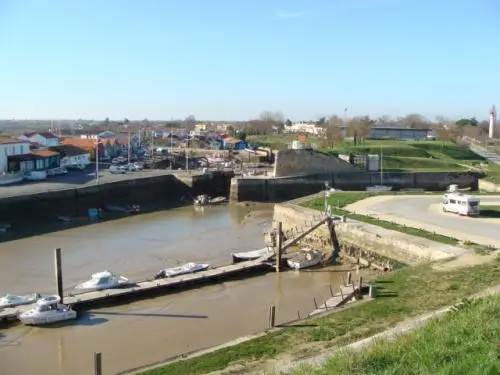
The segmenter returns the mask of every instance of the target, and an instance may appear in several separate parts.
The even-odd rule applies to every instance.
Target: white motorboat
[[[49,296],[38,299],[35,308],[19,314],[19,319],[23,324],[30,325],[43,325],[56,323],[64,321],[73,320],[77,318],[77,312],[71,309],[69,306],[59,303],[60,299],[59,296]]]
[[[158,279],[168,277],[172,277],[187,274],[198,272],[205,270],[209,268],[210,264],[199,264],[192,262],[190,262],[180,266],[172,268],[168,268],[161,270],[155,275],[155,279]]]
[[[287,263],[290,268],[298,270],[315,266],[319,264],[322,260],[324,256],[324,252],[319,250],[314,250],[304,249],[299,252],[293,257],[287,260]]]
[[[21,305],[31,304],[36,302],[40,297],[40,294],[36,293],[31,293],[33,294],[23,295],[15,295],[7,294],[3,297],[0,298],[0,308],[4,308],[15,307]]]
[[[261,249],[245,252],[232,253],[231,256],[232,254],[233,263],[237,263],[240,262],[253,260],[258,259],[265,256],[270,256],[274,254],[274,250],[272,248],[266,247]]]
[[[374,186],[370,186],[366,187],[366,191],[371,192],[381,192],[392,191],[393,187],[392,186],[384,185],[372,185]]]
[[[118,276],[109,271],[106,270],[101,272],[95,273],[91,275],[91,279],[76,286],[75,289],[82,290],[101,290],[120,287],[130,284],[129,280],[122,276]]]

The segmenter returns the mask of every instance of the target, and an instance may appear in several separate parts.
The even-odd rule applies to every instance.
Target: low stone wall
[[[237,201],[280,202],[297,198],[324,190],[324,183],[329,182],[331,186],[343,190],[365,190],[366,186],[380,184],[380,175],[375,172],[341,172],[337,173],[321,173],[317,174],[276,178],[256,177],[238,177],[232,179],[231,186],[230,199]],[[479,174],[469,172],[400,172],[388,174],[384,179],[384,184],[392,185],[394,189],[412,188],[436,191],[444,191],[452,184],[457,184],[461,188],[469,188],[474,191],[478,189]]]
[[[449,253],[442,249],[447,246],[424,239],[389,230],[369,224],[349,220],[345,222],[336,222],[335,227],[342,252],[352,257],[360,256],[365,258],[369,257],[366,252],[378,255],[383,258],[388,258],[403,263],[413,265],[450,257]],[[273,222],[282,222],[284,231],[297,230],[308,227],[311,222],[316,222],[321,215],[318,211],[287,203],[275,204]],[[320,244],[329,239],[328,229],[324,226],[314,232],[308,241],[316,241]]]

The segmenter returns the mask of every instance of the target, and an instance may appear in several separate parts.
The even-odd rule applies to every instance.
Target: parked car
[[[143,163],[135,162],[133,164],[136,170],[143,170],[144,168],[144,167]]]
[[[112,165],[109,168],[109,172],[113,174],[124,174],[126,173],[126,169],[122,166]]]
[[[34,181],[45,180],[47,177],[47,172],[45,171],[29,171],[25,173],[25,179],[29,180],[30,181]]]
[[[55,168],[47,170],[47,175],[50,176],[60,175],[64,175],[68,173],[67,169],[63,167],[59,167]]]
[[[127,165],[123,168],[125,168],[129,171],[133,171],[131,172],[137,171],[137,169],[135,165],[133,164],[135,163],[131,163]]]

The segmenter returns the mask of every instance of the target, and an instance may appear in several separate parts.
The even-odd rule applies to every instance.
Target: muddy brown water
[[[121,306],[90,310],[74,323],[51,328],[17,326],[0,331],[0,375],[42,374],[63,375],[69,374],[76,375],[93,373],[93,352],[102,352],[104,374],[113,374],[190,351],[220,344],[238,337],[267,329],[269,305],[276,305],[278,323],[297,319],[297,310],[303,317],[314,309],[313,296],[319,303],[330,296],[330,285],[339,286],[347,268],[341,266],[312,272],[281,272],[218,284]],[[250,211],[256,207],[228,206],[206,208],[201,211],[188,207],[118,220],[0,244],[0,294],[33,292],[54,293],[53,247],[63,248],[64,282],[67,290],[96,271],[107,268],[132,279],[140,279],[154,274],[158,269],[186,261],[208,261],[215,265],[230,263],[230,252],[255,249],[263,246],[262,231],[271,220],[272,210],[267,206],[258,206],[259,211]]]

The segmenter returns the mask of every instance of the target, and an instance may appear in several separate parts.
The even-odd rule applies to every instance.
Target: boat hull
[[[77,312],[73,310],[57,310],[57,312],[51,311],[49,314],[39,313],[38,314],[31,311],[28,311],[19,315],[19,319],[23,324],[36,326],[47,325],[73,320],[77,319]]]
[[[192,264],[192,266],[185,265],[183,266],[167,269],[161,270],[155,275],[155,279],[170,277],[174,277],[189,274],[195,273],[207,270],[210,266],[210,264]]]
[[[267,248],[247,252],[233,253],[231,254],[232,256],[233,263],[237,263],[242,262],[254,260],[267,256],[274,254],[274,250]]]
[[[89,282],[85,282],[76,286],[75,289],[83,291],[98,291],[102,290],[118,288],[127,286],[131,284],[131,282],[127,279],[123,277],[116,281],[118,282],[113,283],[96,286],[87,284]]]

